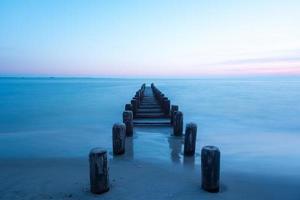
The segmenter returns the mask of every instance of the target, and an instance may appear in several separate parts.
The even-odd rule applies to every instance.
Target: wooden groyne
[[[152,82],[151,86],[146,86],[144,83],[142,86],[136,93],[134,97],[132,98],[131,103],[133,114],[133,118],[134,118],[133,122],[134,126],[150,126],[152,125],[171,126],[171,124],[170,101]],[[129,110],[130,106],[126,103],[125,110]]]
[[[171,105],[171,101],[152,83],[150,87],[143,84],[139,90],[135,94],[129,103],[125,105],[125,110],[122,115],[123,119],[123,123],[114,123],[112,130],[112,146],[114,156],[122,156],[126,151],[126,137],[132,137],[134,133],[134,126],[170,126],[173,128],[172,137],[183,137],[183,114],[179,109],[178,105]],[[220,152],[218,148],[214,146],[203,146],[201,153],[201,163],[202,189],[209,192],[219,192],[220,163]],[[99,194],[109,191],[109,179],[107,157],[107,150],[97,149],[92,149],[89,155],[90,165],[90,184],[92,193]],[[195,156],[196,147],[197,127],[196,123],[188,123],[186,125],[184,137],[184,156]]]

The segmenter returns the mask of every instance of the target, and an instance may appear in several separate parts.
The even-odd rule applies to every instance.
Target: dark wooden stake
[[[197,125],[194,123],[190,123],[186,125],[185,134],[184,152],[184,155],[191,156],[195,154],[196,139],[197,131]]]
[[[165,115],[169,116],[170,114],[170,100],[168,99],[164,99],[164,104],[163,102],[164,107],[164,111]]]
[[[171,116],[171,125],[175,124],[174,123],[175,110],[176,111],[178,111],[178,105],[172,105],[171,108],[171,112],[170,110],[171,114],[170,118]]]
[[[113,148],[113,152],[115,155],[119,155],[124,153],[125,151],[125,145],[126,133],[126,129],[125,124],[121,123],[116,123],[115,125],[114,123],[112,130]]]
[[[132,99],[131,101],[133,114],[134,118],[136,115],[136,113],[138,108],[137,101],[136,99]]]
[[[89,156],[90,176],[90,188],[92,193],[97,194],[101,194],[108,191],[109,189],[109,173],[108,168],[107,151],[103,150],[99,148],[94,148],[90,151]]]
[[[207,191],[210,192],[218,192],[219,190],[220,167],[220,152],[218,148],[214,146],[206,146],[202,148],[201,155],[201,161],[202,181],[202,188]]]
[[[126,104],[125,106],[125,110],[128,111],[133,111],[132,104]]]
[[[183,113],[181,111],[177,111],[175,114],[174,124],[173,128],[173,132],[175,136],[181,136],[183,131]]]
[[[129,137],[133,135],[133,115],[132,111],[124,111],[123,114],[123,122],[126,126],[126,136],[130,136]]]

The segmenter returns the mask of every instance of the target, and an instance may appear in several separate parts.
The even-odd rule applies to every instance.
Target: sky
[[[115,77],[134,77],[157,76],[176,77],[184,76],[188,77],[230,75],[300,75],[300,0],[294,0],[225,0],[105,0],[0,0],[0,76],[92,76]]]

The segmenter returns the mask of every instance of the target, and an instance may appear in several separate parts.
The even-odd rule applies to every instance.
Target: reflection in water
[[[126,159],[133,160],[134,156],[134,148],[133,137],[126,137],[125,146],[126,150],[125,148],[125,155]]]
[[[171,151],[170,157],[171,155],[171,160],[175,163],[180,163],[181,161],[181,156],[183,140],[182,137],[178,137],[171,136],[168,138],[169,146],[169,147]]]
[[[120,160],[133,160],[134,156],[134,144],[133,142],[134,138],[132,137],[126,137],[125,142],[125,153],[121,155],[115,155],[111,152],[109,153],[113,156],[113,160],[117,161]]]
[[[183,159],[183,163],[184,167],[192,169],[194,169],[195,165],[195,155],[191,156],[184,156]]]

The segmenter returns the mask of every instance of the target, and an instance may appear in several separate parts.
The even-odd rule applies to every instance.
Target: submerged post
[[[90,189],[92,193],[96,194],[100,194],[108,191],[109,189],[109,175],[108,168],[107,151],[103,150],[99,148],[94,148],[90,151],[89,156],[90,177]]]
[[[125,151],[125,145],[126,133],[126,129],[125,124],[121,123],[115,123],[113,126],[112,130],[113,148],[113,154],[118,155],[123,154]]]
[[[197,125],[194,123],[190,123],[186,125],[185,134],[184,152],[184,155],[189,156],[191,156],[195,154],[196,139],[197,131]]]
[[[177,111],[175,115],[174,123],[173,132],[175,136],[181,136],[183,131],[183,113],[181,111]]]
[[[171,119],[170,118],[171,121],[171,125],[174,125],[174,120],[175,112],[179,111],[178,110],[178,105],[173,105],[172,104],[171,109],[170,113],[171,111],[171,117],[170,115]]]
[[[214,146],[206,146],[202,148],[201,155],[201,161],[202,181],[202,188],[207,191],[210,192],[217,192],[219,191],[219,187],[220,167],[220,152],[218,148]]]
[[[126,136],[130,136],[129,137],[133,135],[133,115],[132,111],[124,111],[123,114],[123,123],[125,124],[126,128]]]

